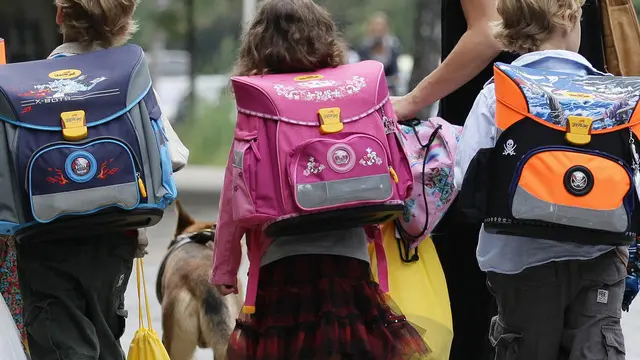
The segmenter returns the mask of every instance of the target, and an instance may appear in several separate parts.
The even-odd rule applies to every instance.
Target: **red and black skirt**
[[[349,257],[325,255],[299,255],[282,259],[262,267],[260,271],[258,294],[256,301],[256,313],[245,319],[239,319],[230,339],[228,354],[228,360],[323,360],[332,359],[347,360],[393,360],[409,358],[418,355],[427,355],[429,351],[423,339],[402,315],[391,310],[377,284],[371,280],[370,267],[367,262]]]

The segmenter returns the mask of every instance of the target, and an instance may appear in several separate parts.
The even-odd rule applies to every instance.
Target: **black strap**
[[[429,216],[428,209],[426,209],[425,216],[425,222],[422,231],[417,235],[410,234],[403,226],[399,218],[395,218],[394,222],[401,238],[396,239],[398,244],[401,260],[406,263],[410,263],[419,261],[418,248],[413,249],[413,255],[411,255],[411,243],[424,236],[427,231],[429,222]],[[442,128],[442,125],[438,124],[430,136],[426,144],[423,144],[420,139],[416,126],[422,122],[417,119],[400,122],[401,125],[411,127],[416,138],[419,144],[424,151],[424,157],[423,161],[421,181],[418,186],[424,186],[427,160],[428,160],[429,149],[435,140],[437,135]],[[423,200],[426,206],[427,203],[427,195],[423,188],[422,190]]]

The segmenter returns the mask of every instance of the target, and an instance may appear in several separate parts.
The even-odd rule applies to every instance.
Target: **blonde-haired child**
[[[53,240],[43,239],[36,244],[28,243],[18,245],[18,271],[24,302],[25,323],[32,358],[39,360],[83,359],[90,360],[124,360],[125,356],[120,344],[120,338],[124,333],[126,313],[124,302],[124,296],[132,268],[134,257],[144,256],[147,239],[144,231],[116,231],[106,229],[98,235],[88,236],[82,232],[70,238]],[[138,28],[133,18],[138,0],[56,0],[57,11],[56,20],[64,39],[63,44],[54,50],[49,58],[78,55],[93,51],[124,45]],[[186,165],[188,151],[176,136],[168,121],[163,118],[163,125],[167,133],[174,172]]]
[[[476,254],[480,268],[487,273],[489,287],[498,302],[499,314],[492,321],[489,337],[496,350],[496,360],[551,360],[560,359],[583,360],[625,359],[624,343],[620,321],[628,254],[626,247],[594,246],[489,233],[482,229]],[[494,25],[496,38],[509,50],[524,54],[512,64],[543,70],[552,70],[581,75],[606,75],[595,70],[585,58],[578,54],[581,33],[580,22],[584,0],[497,0],[497,10],[502,19]],[[465,124],[456,159],[456,185],[460,187],[465,173],[472,159],[479,149],[495,147],[498,134],[495,118],[496,98],[494,83],[488,83],[478,96]]]

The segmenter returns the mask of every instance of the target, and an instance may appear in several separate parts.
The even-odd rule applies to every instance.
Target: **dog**
[[[160,267],[156,284],[156,294],[162,307],[163,341],[171,360],[188,360],[192,358],[197,347],[214,349],[214,360],[226,359],[228,340],[235,326],[235,322],[242,306],[242,294],[232,294],[224,297],[218,294],[214,287],[208,282],[211,272],[213,251],[212,247],[215,236],[215,223],[195,221],[185,210],[177,199],[176,206],[178,217],[176,232]],[[238,279],[238,288],[242,288]]]

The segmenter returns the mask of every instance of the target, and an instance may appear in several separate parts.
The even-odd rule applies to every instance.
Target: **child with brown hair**
[[[556,241],[503,234],[495,231],[490,233],[483,227],[478,240],[477,257],[480,268],[487,273],[488,284],[497,301],[499,313],[492,321],[489,337],[496,350],[496,360],[548,360],[563,359],[582,360],[625,359],[624,341],[620,321],[628,255],[627,248],[604,245],[588,245],[567,241]],[[578,53],[581,35],[580,21],[584,0],[497,0],[497,9],[502,20],[494,24],[495,36],[507,50],[524,54],[511,64],[540,70],[555,71],[581,76],[588,75],[606,75],[594,69],[590,63]],[[459,188],[473,158],[480,149],[496,148],[495,164],[523,155],[527,150],[518,150],[518,155],[507,146],[495,146],[501,135],[496,122],[496,90],[494,82],[489,82],[478,96],[465,124],[456,159],[456,186]],[[484,168],[480,171],[492,171]]]
[[[372,281],[367,236],[362,228],[314,233],[309,235],[277,237],[268,243],[259,242],[263,237],[255,232],[247,235],[248,247],[262,249],[255,313],[239,320],[231,337],[227,355],[230,360],[251,359],[268,360],[355,359],[392,360],[427,354],[428,350],[422,338],[403,316],[392,311],[378,285]],[[342,65],[345,59],[345,47],[328,12],[310,0],[265,0],[244,36],[235,71],[237,75],[262,75],[313,71]],[[240,239],[235,234],[232,211],[221,211],[218,221],[214,249],[214,263],[211,281],[223,296],[238,292],[236,280],[241,258]],[[232,204],[233,191],[225,189],[221,195],[220,209],[228,209]],[[225,178],[229,178],[232,167],[228,164]]]
[[[89,360],[116,360],[125,358],[119,339],[124,332],[127,313],[124,303],[125,293],[132,269],[134,257],[143,257],[146,252],[147,239],[144,229],[131,231],[116,231],[106,228],[96,235],[88,235],[81,232],[73,237],[17,244],[17,264],[21,291],[23,295],[25,319],[31,355],[38,360],[82,359]],[[52,52],[49,58],[78,55],[90,52],[124,45],[138,28],[133,18],[138,0],[56,0],[57,11],[56,21],[63,36],[63,43]],[[181,169],[187,163],[188,151],[180,141],[167,120],[163,118],[163,126],[169,139],[169,150],[174,171]]]

